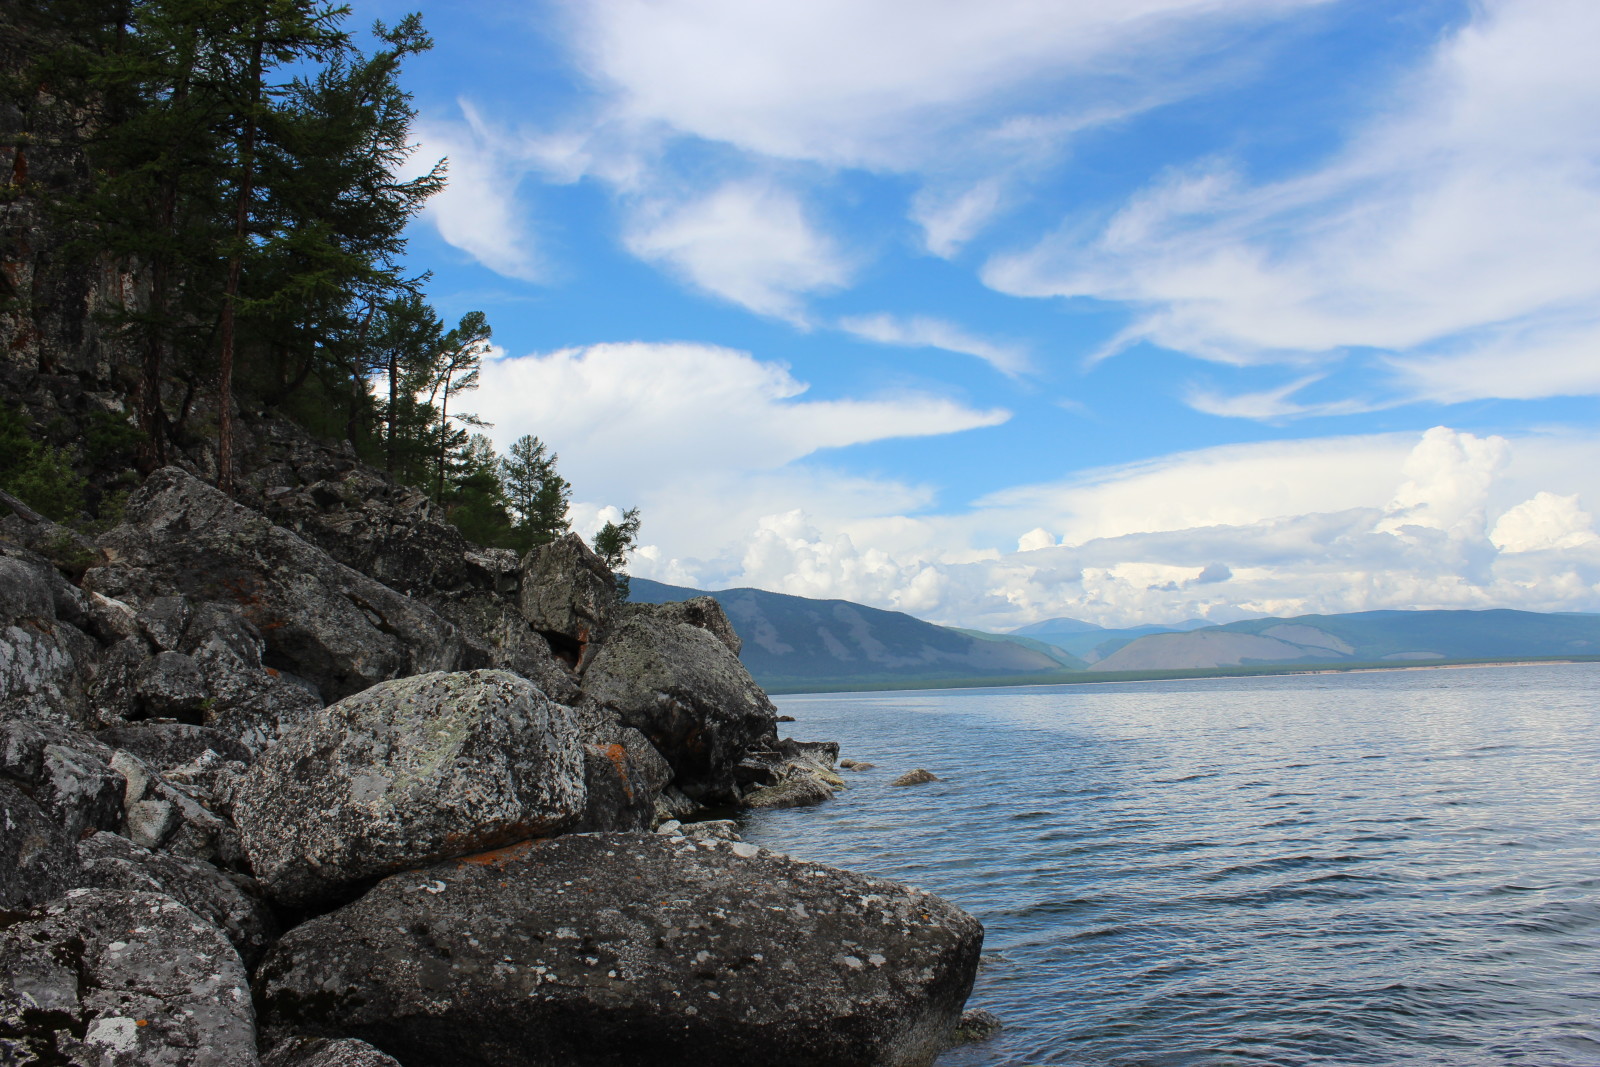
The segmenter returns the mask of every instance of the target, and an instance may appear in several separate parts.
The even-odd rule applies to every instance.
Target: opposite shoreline
[[[894,692],[933,692],[981,689],[1015,689],[1173,681],[1331,675],[1343,674],[1441,670],[1486,667],[1533,667],[1600,662],[1600,656],[1566,656],[1545,658],[1451,660],[1426,663],[1389,664],[1366,662],[1346,665],[1316,664],[1277,667],[1189,668],[1160,671],[1105,672],[1094,677],[1092,672],[1077,672],[1045,678],[933,679],[926,682],[902,681],[865,682],[858,679],[843,680],[836,685],[774,682],[761,682],[763,689],[773,696],[828,695]]]

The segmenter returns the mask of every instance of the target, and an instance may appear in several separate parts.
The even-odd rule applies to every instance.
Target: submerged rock
[[[257,975],[264,1026],[367,1040],[410,1067],[557,1065],[741,1067],[748,1065],[928,1065],[952,1034],[976,970],[983,929],[970,915],[918,889],[778,856],[749,844],[648,834],[582,834],[545,840],[389,878],[354,903],[293,929],[272,949]]]
[[[952,1035],[951,1044],[971,1043],[986,1040],[1003,1030],[1003,1022],[997,1015],[984,1009],[971,1009],[963,1012],[958,1025]]]
[[[253,1008],[245,969],[237,953],[220,932],[169,896],[156,893],[77,889],[64,898],[30,912],[10,915],[0,933],[0,1063],[51,1063],[106,1067],[250,1067],[257,1063]]]
[[[436,673],[387,682],[324,709],[256,762],[234,794],[234,815],[253,869],[273,898],[298,906],[335,898],[378,876],[563,828],[583,814],[586,796],[582,750],[573,709],[554,703],[528,681],[503,671],[476,671],[456,674]]]
[[[919,768],[901,775],[891,782],[890,786],[908,786],[941,780],[936,776],[927,770]]]
[[[835,792],[829,785],[818,778],[807,774],[799,774],[769,786],[759,787],[744,797],[743,803],[746,807],[758,809],[790,808],[813,805],[832,798]]]

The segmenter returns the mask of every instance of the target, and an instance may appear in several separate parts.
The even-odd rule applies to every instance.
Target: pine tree
[[[637,507],[624,511],[620,522],[607,522],[593,539],[593,548],[615,575],[618,598],[624,601],[628,598],[630,585],[628,576],[623,572],[628,552],[635,546],[641,523]]]
[[[557,453],[547,452],[547,446],[537,437],[525,435],[512,444],[507,457],[501,461],[501,475],[510,509],[514,517],[519,549],[523,550],[552,541],[571,528],[566,516],[570,500],[570,486],[556,471]]]

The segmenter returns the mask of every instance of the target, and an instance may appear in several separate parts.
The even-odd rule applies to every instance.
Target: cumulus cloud
[[[1453,401],[1488,396],[1543,396],[1600,392],[1594,353],[1600,345],[1600,245],[1589,237],[1600,224],[1600,134],[1591,118],[1600,103],[1600,77],[1587,44],[1600,34],[1600,8],[1583,0],[1556,0],[1535,4],[1499,0],[1480,5],[1473,20],[1440,44],[1427,69],[1397,88],[1394,101],[1352,137],[1342,153],[1317,170],[1281,181],[1255,184],[1228,161],[1208,160],[1169,174],[1130,201],[1086,243],[1078,220],[1026,252],[993,258],[984,271],[988,284],[1012,294],[1093,296],[1140,307],[1139,321],[1117,344],[1145,340],[1198,357],[1235,364],[1337,362],[1359,347],[1385,351],[1397,397]],[[1225,413],[1267,418],[1296,414],[1284,395],[1261,394]],[[1198,407],[1226,407],[1201,392]]]
[[[812,597],[842,597],[956,624],[1002,629],[1053,616],[1070,616],[1109,625],[1394,608],[1520,607],[1535,610],[1600,610],[1600,539],[1578,497],[1600,491],[1600,440],[1575,434],[1504,440],[1439,427],[1424,433],[1213,449],[1087,475],[1073,482],[1015,489],[980,501],[968,514],[905,517],[882,505],[868,512],[777,510],[748,523],[735,539],[746,548],[711,560],[677,559],[677,567],[707,587],[751,585]],[[1010,543],[1025,516],[1049,520]],[[1528,487],[1551,478],[1567,495]],[[1321,454],[1324,464],[1296,462]]]
[[[801,295],[839,288],[850,278],[851,266],[837,245],[811,222],[796,195],[767,182],[743,181],[727,183],[704,197],[677,202],[648,200],[635,208],[624,240],[630,252],[643,259],[663,264],[703,290],[764,315],[803,322]]]
[[[858,337],[884,344],[911,347],[930,347],[973,356],[983,360],[1007,375],[1016,376],[1030,369],[1027,351],[1020,345],[998,342],[980,337],[955,324],[936,318],[921,316],[902,317],[880,312],[880,314],[846,317],[837,323],[839,328]]]

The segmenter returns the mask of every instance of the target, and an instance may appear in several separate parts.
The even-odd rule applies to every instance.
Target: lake
[[[980,917],[987,930],[983,964],[969,1006],[990,1008],[1007,1023],[999,1038],[945,1053],[940,1067],[1008,1065],[1600,1064],[1600,663],[1025,688],[786,696],[776,700],[796,738],[841,741],[841,756],[874,762],[876,769],[846,775],[853,788],[817,808],[747,814],[745,839],[803,858],[910,882],[945,896]],[[941,776],[938,783],[891,789],[890,779],[917,766]]]

